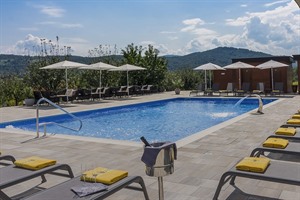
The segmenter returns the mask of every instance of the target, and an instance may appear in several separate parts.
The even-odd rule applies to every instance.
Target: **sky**
[[[291,55],[300,54],[300,10],[294,0],[50,0],[0,0],[0,54],[38,55],[46,50],[48,54],[69,54],[83,56],[94,56],[112,54],[119,54],[129,44],[146,47],[150,44],[160,51],[159,55],[185,55],[195,52],[201,52],[219,47],[228,47],[243,48],[278,55]]]

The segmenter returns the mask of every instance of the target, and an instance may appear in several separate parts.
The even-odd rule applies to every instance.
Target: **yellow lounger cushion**
[[[300,119],[289,119],[288,121],[287,119],[287,124],[299,124],[300,126]]]
[[[34,170],[38,170],[44,168],[48,166],[54,165],[56,164],[56,160],[52,160],[38,157],[36,156],[26,158],[17,160],[13,163],[17,166],[22,168]]]
[[[96,168],[88,171],[87,171],[82,174],[81,179],[83,181],[92,182],[97,182],[107,184],[109,185],[114,183],[128,176],[128,172],[126,171],[110,169],[99,167]],[[96,181],[95,180],[96,178]]]
[[[273,90],[272,92],[276,93],[280,93],[280,90]]]
[[[263,143],[263,147],[278,148],[284,149],[288,144],[289,142],[288,140],[279,138],[269,138]]]
[[[259,93],[263,91],[258,90],[254,90],[251,92],[255,93]]]
[[[288,127],[290,128],[278,128],[275,133],[277,135],[283,135],[294,136],[296,133],[296,129],[292,127]]]
[[[263,173],[266,169],[270,163],[270,159],[265,157],[245,157],[244,159],[239,162],[236,166],[237,171],[238,170],[254,172],[258,172]]]
[[[292,117],[292,119],[300,119],[300,114],[294,114]]]

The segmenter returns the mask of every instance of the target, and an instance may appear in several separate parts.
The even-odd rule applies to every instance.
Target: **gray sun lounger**
[[[300,156],[300,143],[294,142],[289,141],[289,144],[284,149],[276,148],[263,147],[263,143],[258,147],[257,147],[251,152],[250,156],[253,157],[259,157],[260,155],[264,155],[265,152],[275,153],[279,153],[292,155],[296,155]],[[272,137],[271,135],[270,137]]]
[[[285,128],[292,127],[296,128],[296,134],[293,136],[285,135],[281,135],[273,134],[268,137],[269,138],[279,138],[288,139],[288,140],[300,142],[300,125],[288,124],[283,124],[285,125],[281,125],[280,127]]]
[[[149,200],[148,194],[143,180],[142,177],[138,176],[130,176],[123,179],[113,184],[108,186],[108,190],[92,194],[81,198],[71,191],[71,187],[81,185],[79,184],[84,184],[84,182],[80,181],[80,176],[77,177],[72,179],[55,186],[33,195],[26,198],[23,200],[52,200],[56,199],[57,200],[61,199],[66,200],[80,199],[87,200],[99,200],[104,199],[109,196],[124,188],[132,189],[142,191],[146,200]],[[142,188],[131,186],[132,183],[138,183],[141,187]]]
[[[0,199],[10,199],[2,190],[9,187],[20,183],[41,176],[42,180],[42,183],[46,181],[45,174],[51,174],[65,177],[72,178],[74,177],[73,173],[69,165],[65,164],[54,164],[56,165],[49,166],[39,170],[34,171],[32,170],[28,170],[23,168],[17,167],[14,165],[9,165],[5,167],[0,168],[0,173],[1,177],[0,182]],[[63,173],[56,170],[62,170],[67,171]]]
[[[217,200],[223,186],[225,186],[223,185],[229,181],[231,185],[235,185],[235,178],[238,177],[242,177],[247,178],[267,181],[287,184],[296,185],[300,185],[300,165],[299,163],[289,162],[283,161],[271,160],[270,164],[264,173],[249,172],[245,171],[236,170],[235,166],[231,168],[231,169],[223,174],[220,180],[217,188],[213,198],[215,200]]]

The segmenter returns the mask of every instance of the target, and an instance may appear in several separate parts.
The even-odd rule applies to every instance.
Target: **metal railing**
[[[74,115],[65,110],[59,106],[48,99],[43,97],[44,98],[39,99],[36,104],[37,108],[36,109],[36,124],[37,136],[35,137],[39,138],[40,137],[39,130],[40,126],[44,126],[44,135],[42,136],[46,136],[46,126],[50,124],[54,124],[61,127],[74,131],[80,131],[82,127],[82,123],[81,119],[80,119]],[[58,123],[54,122],[47,122],[39,123],[39,108],[40,104],[43,100],[44,101],[56,108],[64,112],[76,120],[78,120],[80,123],[80,125],[78,129],[76,129],[62,125]]]

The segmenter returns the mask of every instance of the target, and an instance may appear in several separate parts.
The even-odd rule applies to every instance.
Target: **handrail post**
[[[42,98],[43,99],[42,97],[41,99],[40,98],[36,104],[37,108],[36,109],[36,126],[37,136],[35,137],[39,138],[39,105],[41,101]]]
[[[43,97],[39,99],[36,104],[37,105],[36,112],[36,124],[37,136],[35,137],[39,138],[40,137],[39,128],[40,124],[39,123],[39,108],[40,102],[44,101],[48,103],[54,107],[64,112],[70,116],[74,119],[79,121],[80,123],[79,127],[78,129],[74,129],[69,127],[58,124],[56,125],[58,125],[65,128],[75,131],[77,131],[81,130],[82,126],[82,122],[81,119],[80,119],[74,115],[65,110],[48,99]],[[46,127],[48,123],[44,123],[44,135],[42,136],[46,136]],[[55,122],[50,122],[53,123]]]

